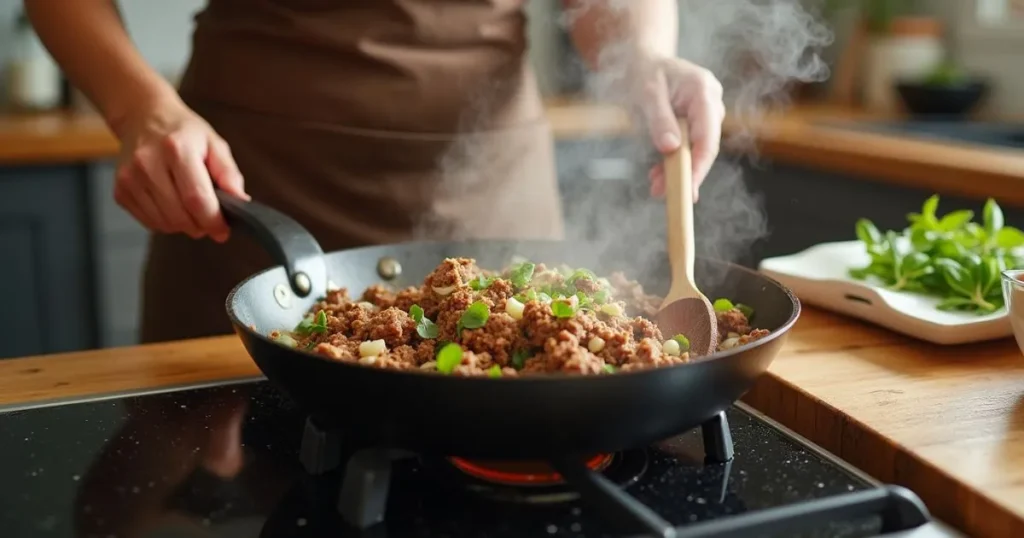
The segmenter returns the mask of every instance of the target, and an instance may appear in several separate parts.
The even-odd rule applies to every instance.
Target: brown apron
[[[526,54],[524,0],[213,0],[196,18],[192,57],[181,86],[183,98],[227,140],[254,199],[288,213],[309,229],[326,251],[366,245],[425,239],[512,238],[560,238],[563,225],[554,167],[552,138]],[[225,245],[178,235],[153,235],[144,276],[142,340],[148,342],[230,333],[223,300],[234,285],[273,262],[248,237],[235,233]]]

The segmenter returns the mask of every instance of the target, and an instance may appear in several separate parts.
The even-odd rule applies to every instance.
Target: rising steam
[[[751,133],[765,107],[785,104],[787,87],[794,82],[821,81],[829,74],[817,51],[831,42],[831,31],[797,0],[679,0],[680,19],[678,56],[711,70],[723,84],[728,115],[742,127],[721,144],[734,155],[721,155],[704,183],[696,210],[697,249],[700,256],[749,263],[751,247],[769,233],[762,201],[748,189],[735,151],[739,148],[749,155],[753,147]],[[639,127],[625,150],[637,167],[635,184],[622,187],[612,196],[579,177],[565,178],[582,185],[566,194],[572,217],[565,235],[570,239],[596,240],[609,255],[624,261],[615,265],[642,269],[665,261],[664,205],[648,198],[646,170],[660,158],[653,150],[645,129]],[[587,71],[586,90],[594,100],[633,106],[625,83],[631,71],[627,55],[619,53],[630,48],[630,43],[613,43],[602,53],[597,71]],[[442,166],[452,188],[465,189],[458,178],[465,178],[469,169],[479,175],[481,163],[473,150],[472,137],[463,137]],[[579,140],[573,150],[559,153],[561,169],[579,170],[595,158],[604,157],[612,145],[596,138]],[[580,12],[564,12],[559,21],[566,29]],[[624,9],[632,0],[592,0]],[[635,114],[634,119],[642,126],[643,118]],[[626,244],[629,249],[612,248]]]

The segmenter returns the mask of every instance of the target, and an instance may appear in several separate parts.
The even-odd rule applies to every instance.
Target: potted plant
[[[826,0],[826,11],[834,13],[843,8],[857,8],[860,12],[848,47],[855,49],[864,48],[864,57],[859,69],[864,103],[868,108],[879,110],[891,110],[897,107],[898,100],[895,89],[896,83],[903,79],[925,76],[945,59],[945,50],[942,42],[943,27],[939,19],[921,12],[918,0]]]

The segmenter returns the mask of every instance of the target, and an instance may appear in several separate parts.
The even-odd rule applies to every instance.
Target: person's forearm
[[[118,16],[113,0],[25,0],[26,12],[40,38],[74,86],[81,90],[99,110],[115,132],[128,117],[157,103],[178,100],[177,94],[173,86],[148,65],[132,43]]]
[[[659,57],[676,56],[678,44],[678,11],[677,0],[563,0],[563,4],[569,15],[571,37],[577,51],[591,69],[598,70],[602,67],[602,52],[609,47],[614,47],[624,54],[641,54]]]

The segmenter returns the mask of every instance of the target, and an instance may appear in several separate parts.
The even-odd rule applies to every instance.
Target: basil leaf
[[[483,275],[479,275],[478,277],[470,281],[468,285],[472,290],[477,291],[483,290],[488,288],[493,282],[495,278],[484,277]]]
[[[410,307],[409,312],[410,316],[415,322],[419,323],[424,317],[424,312],[422,308],[415,304]]]
[[[880,242],[882,238],[882,235],[874,224],[869,219],[860,219],[856,223],[855,230],[857,237],[863,242],[868,245],[874,245]]]
[[[994,200],[990,198],[986,202],[983,209],[983,225],[988,237],[995,237],[996,233],[1000,231],[1004,225],[1004,216],[1002,210]]]
[[[995,243],[999,248],[1008,249],[1014,249],[1024,247],[1024,232],[1017,228],[1007,226],[999,230],[996,234],[995,239]]]
[[[1000,273],[999,264],[996,258],[991,256],[981,259],[979,265],[977,283],[977,287],[980,287],[981,296],[985,297],[992,293],[992,290],[999,286],[1000,278]]]
[[[514,352],[511,359],[511,364],[514,369],[519,370],[523,368],[527,359],[530,358],[531,354],[528,350],[519,349]]]
[[[478,301],[470,305],[460,318],[457,325],[457,330],[459,334],[464,329],[476,329],[484,326],[489,318],[489,308],[485,303]]]
[[[933,227],[937,224],[936,215],[939,202],[939,195],[933,195],[927,199],[926,199],[922,206],[921,218],[927,224]]]
[[[515,288],[522,288],[528,285],[532,280],[536,265],[529,262],[525,262],[520,264],[512,270],[509,277],[512,283]]]
[[[524,304],[533,300],[537,300],[538,296],[537,291],[532,288],[529,288],[522,293],[515,296],[518,301]]]
[[[306,318],[300,322],[293,332],[301,336],[307,336],[313,333],[327,333],[327,316],[325,311],[320,310],[314,319],[312,316]]]
[[[490,367],[487,372],[487,375],[492,378],[498,378],[502,376],[501,366],[495,364]]]
[[[311,334],[314,321],[312,314],[302,320],[295,328],[293,332],[299,335],[304,336]]]
[[[974,292],[974,284],[972,274],[955,260],[947,258],[939,258],[935,262],[948,286],[957,293],[970,298]]]
[[[731,310],[735,307],[733,303],[728,299],[724,298],[714,300],[713,307],[716,312],[725,312]]]
[[[463,354],[462,347],[456,343],[448,343],[439,350],[436,359],[437,370],[442,373],[449,374],[461,363]]]
[[[973,308],[975,302],[970,299],[962,297],[950,297],[943,300],[937,305],[937,309],[947,311],[967,310]]]
[[[938,228],[942,231],[950,232],[960,229],[973,219],[974,215],[973,211],[969,210],[957,210],[945,215],[938,223]]]

